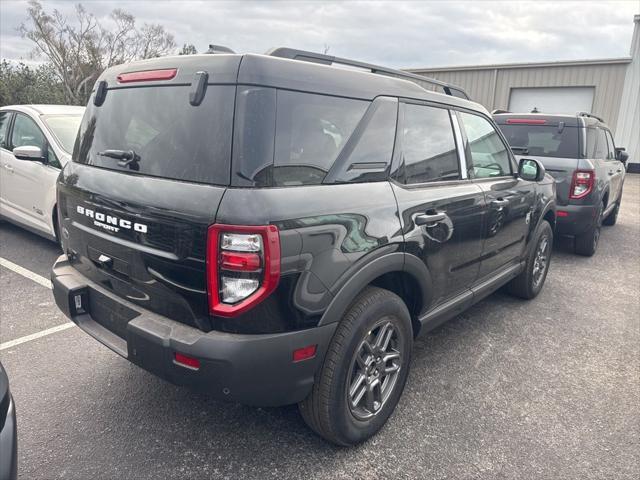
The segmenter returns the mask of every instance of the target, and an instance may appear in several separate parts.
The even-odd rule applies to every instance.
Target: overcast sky
[[[177,44],[193,43],[200,52],[210,43],[226,45],[238,52],[263,52],[274,46],[287,46],[321,52],[328,45],[330,54],[398,67],[425,67],[617,57],[629,55],[634,14],[640,13],[640,1],[544,2],[340,2],[323,1],[303,2],[214,2],[145,0],[109,2],[92,0],[82,2],[88,10],[107,23],[110,11],[117,7],[134,14],[138,23],[160,23],[175,36]],[[26,0],[1,0],[0,5],[0,57],[12,60],[30,60],[31,42],[21,38],[16,29],[26,18]],[[57,9],[72,18],[74,2],[59,0],[44,0],[46,11]]]

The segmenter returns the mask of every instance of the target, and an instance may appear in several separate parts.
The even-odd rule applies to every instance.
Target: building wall
[[[615,132],[626,71],[631,59],[623,59],[601,60],[578,62],[559,62],[540,64],[531,64],[501,65],[481,67],[465,67],[446,69],[431,69],[409,70],[415,73],[458,85],[465,89],[471,99],[483,105],[490,110],[508,108],[511,89],[521,87],[563,87],[576,86],[595,87],[592,113],[603,118]]]
[[[640,52],[640,15],[636,15],[634,18],[635,25],[631,49],[632,62],[627,69],[624,86],[621,97],[621,102],[617,124],[615,141],[617,145],[624,146],[629,154],[629,171],[640,172]]]

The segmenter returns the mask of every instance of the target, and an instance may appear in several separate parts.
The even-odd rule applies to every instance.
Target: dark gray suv
[[[597,249],[601,225],[615,225],[620,206],[626,165],[628,156],[624,148],[616,147],[609,127],[598,117],[585,113],[574,115],[560,115],[504,113],[494,115],[494,119],[505,136],[516,156],[537,159],[556,180],[557,188],[557,225],[556,234],[575,236],[575,253],[591,257]]]

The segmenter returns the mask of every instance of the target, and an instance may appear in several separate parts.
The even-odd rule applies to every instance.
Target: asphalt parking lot
[[[640,474],[640,195],[640,175],[628,175],[618,225],[603,228],[600,249],[592,259],[572,255],[565,241],[556,249],[544,290],[533,302],[523,302],[499,292],[416,342],[410,378],[398,409],[382,432],[369,442],[354,449],[338,449],[323,442],[304,425],[295,408],[259,409],[216,402],[202,395],[166,383],[132,365],[73,326],[58,311],[45,281],[38,284],[39,276],[48,278],[50,266],[59,253],[54,244],[9,224],[0,224],[0,358],[7,370],[18,413],[20,479],[211,478],[401,478],[636,479]]]

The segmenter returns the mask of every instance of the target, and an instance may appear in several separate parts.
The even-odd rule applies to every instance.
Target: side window
[[[389,166],[391,161],[396,133],[398,103],[396,99],[384,98],[380,97],[374,101],[358,129],[346,146],[340,158],[329,174],[325,181],[342,183],[349,182],[362,182],[386,180]]]
[[[6,147],[6,135],[10,118],[10,112],[0,112],[0,147]]]
[[[506,176],[512,175],[512,167],[508,149],[490,122],[481,116],[465,113],[459,113],[463,124],[467,139],[467,150],[469,154],[468,164],[469,170],[469,177],[474,178],[484,178]]]
[[[615,147],[613,141],[612,135],[611,135],[610,131],[606,130],[605,133],[606,138],[607,142],[608,150],[607,160],[615,160],[616,158],[615,151]]]
[[[47,144],[46,140],[41,130],[33,120],[25,115],[18,113],[15,119],[11,139],[11,149],[22,146],[36,146],[41,148],[44,154],[46,154]]]
[[[364,114],[371,102],[320,95],[278,90],[277,95],[275,150],[271,183],[275,186],[289,186],[321,183]]]
[[[608,155],[608,151],[607,142],[604,130],[590,127],[585,129],[586,133],[586,158],[605,160]]]
[[[53,149],[49,144],[47,147],[47,163],[48,165],[56,168],[61,169],[62,167],[58,158]]]
[[[449,111],[445,109],[413,104],[402,104],[404,116],[402,134],[402,162],[406,184],[413,184],[443,180],[454,180],[460,178],[459,165],[453,131]]]

